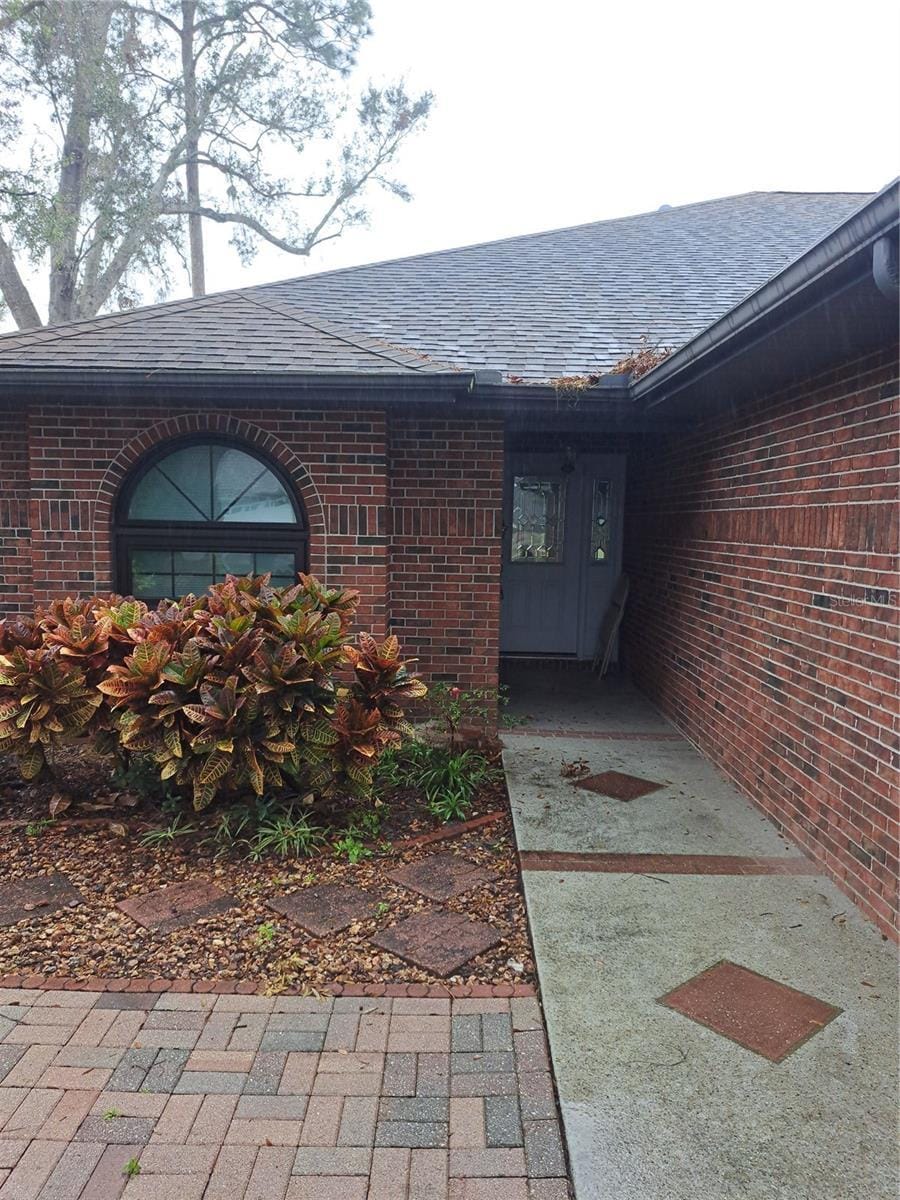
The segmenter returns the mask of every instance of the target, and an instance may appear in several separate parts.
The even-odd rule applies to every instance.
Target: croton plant
[[[410,730],[404,719],[403,702],[426,695],[425,686],[402,659],[395,636],[379,643],[367,633],[350,633],[359,598],[355,591],[326,588],[310,575],[288,588],[274,588],[268,577],[229,577],[200,597],[191,596],[150,609],[142,602],[115,596],[59,601],[30,620],[16,616],[0,622],[0,751],[16,754],[22,776],[32,780],[46,770],[55,744],[75,738],[89,739],[101,753],[143,755],[157,764],[161,778],[190,790],[196,810],[206,808],[219,794],[262,793],[288,787],[308,797],[370,794],[374,767],[385,748],[398,746]]]

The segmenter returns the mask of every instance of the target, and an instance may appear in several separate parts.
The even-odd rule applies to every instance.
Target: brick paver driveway
[[[564,1200],[568,1193],[540,1012],[535,999],[317,999],[173,994],[65,992],[0,989],[0,1200],[410,1200]]]

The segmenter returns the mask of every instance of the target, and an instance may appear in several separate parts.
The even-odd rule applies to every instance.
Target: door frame
[[[500,632],[500,653],[514,657],[529,656],[575,660],[589,660],[593,658],[603,613],[594,599],[596,572],[607,573],[611,589],[622,570],[623,550],[622,546],[626,476],[626,456],[625,452],[581,451],[576,448],[572,457],[573,473],[578,473],[580,497],[576,506],[570,503],[571,488],[567,489],[567,506],[566,521],[576,521],[572,542],[578,549],[573,567],[577,572],[576,647],[575,652],[557,653],[525,649],[506,651],[502,649],[503,635],[502,625]],[[566,461],[567,451],[521,450],[506,448],[504,468],[501,584],[510,558],[512,531],[511,527],[512,483],[514,475],[544,469],[544,464],[554,463],[558,472],[560,463]],[[594,562],[589,558],[590,531],[593,503],[593,482],[597,477],[609,478],[611,487],[608,519],[610,526],[610,557],[604,562]],[[525,470],[525,463],[535,463],[535,467]],[[617,658],[617,646],[612,657]]]
[[[581,537],[579,497],[575,497],[571,474],[560,470],[561,457],[553,451],[507,451],[504,467],[503,528],[501,575],[501,614],[500,647],[503,654],[535,654],[557,658],[577,658],[579,634],[579,616],[581,604],[577,561]],[[517,562],[512,560],[512,510],[514,498],[514,478],[518,476],[539,476],[546,475],[565,477],[562,534],[562,558],[552,561]],[[572,649],[527,648],[519,645],[513,650],[503,648],[505,630],[504,619],[510,619],[505,589],[511,586],[513,575],[523,574],[537,586],[546,581],[540,578],[547,571],[571,577],[572,586],[562,586],[564,606],[570,616],[554,628],[565,631],[564,640]]]

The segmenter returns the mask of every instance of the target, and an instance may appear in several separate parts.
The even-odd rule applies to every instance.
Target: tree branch
[[[16,22],[21,20],[30,13],[38,8],[43,7],[44,0],[30,0],[30,2],[26,3],[13,15],[0,18],[0,33],[12,27]]]
[[[238,224],[249,228],[265,240],[288,253],[296,255],[307,255],[316,243],[307,238],[301,243],[293,243],[281,238],[266,228],[262,223],[252,216],[236,212],[224,212],[201,205],[193,207],[185,203],[169,203],[164,205],[161,211],[169,215],[195,215],[222,224]]]
[[[70,110],[66,124],[60,164],[58,185],[53,207],[57,232],[50,247],[51,260],[49,317],[51,324],[73,318],[76,299],[78,262],[76,252],[78,228],[84,202],[85,182],[91,146],[91,130],[94,119],[95,95],[114,5],[110,0],[94,0],[90,8],[82,60],[76,64]]]
[[[199,125],[197,107],[196,61],[194,57],[194,32],[197,4],[196,0],[180,0],[183,21],[180,42],[181,46],[182,80],[184,108],[184,124],[186,147],[186,189],[189,202],[193,208],[199,204],[200,196],[198,153],[199,139]],[[203,243],[202,219],[193,212],[188,215],[188,230],[192,295],[197,297],[205,294],[205,269]]]
[[[82,296],[81,305],[87,315],[92,315],[100,309],[127,270],[132,259],[143,243],[148,222],[146,217],[143,223],[136,220],[128,229],[106,268],[95,284],[92,294]],[[165,161],[161,166],[144,205],[144,211],[151,219],[168,211],[161,204],[167,182],[181,160],[185,149],[183,136],[170,151]]]
[[[33,302],[17,267],[11,247],[0,232],[0,290],[20,330],[41,327],[43,323]]]
[[[247,171],[242,170],[234,164],[225,163],[217,159],[208,152],[201,152],[199,162],[222,173],[226,177],[239,179],[257,196],[266,201],[274,201],[291,198],[312,199],[324,199],[328,192],[308,190],[292,190],[281,187],[264,187]]]

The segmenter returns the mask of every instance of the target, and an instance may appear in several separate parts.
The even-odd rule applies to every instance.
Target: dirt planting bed
[[[73,978],[208,978],[253,982],[274,992],[288,988],[314,992],[334,983],[527,984],[535,979],[505,788],[501,780],[481,790],[467,818],[478,823],[450,838],[413,792],[391,796],[376,840],[366,843],[371,855],[354,864],[328,847],[314,858],[286,860],[270,857],[252,863],[241,853],[204,844],[216,814],[203,819],[199,831],[153,847],[142,843],[143,834],[169,819],[139,797],[119,794],[101,769],[89,761],[67,765],[82,795],[53,822],[45,821],[54,785],[22,785],[9,764],[0,764],[0,973],[58,975]],[[453,918],[446,926],[494,943],[448,973],[417,965],[373,942],[417,914]],[[226,898],[159,928],[146,928],[120,907],[163,888],[190,882],[213,884]],[[333,894],[333,884],[351,890],[360,912],[342,929],[317,937],[287,914],[282,898],[300,892]],[[428,880],[447,867],[459,872],[461,893],[439,899]],[[404,866],[441,855],[414,878],[430,895],[390,877]],[[442,857],[448,853],[463,861],[457,864]]]

